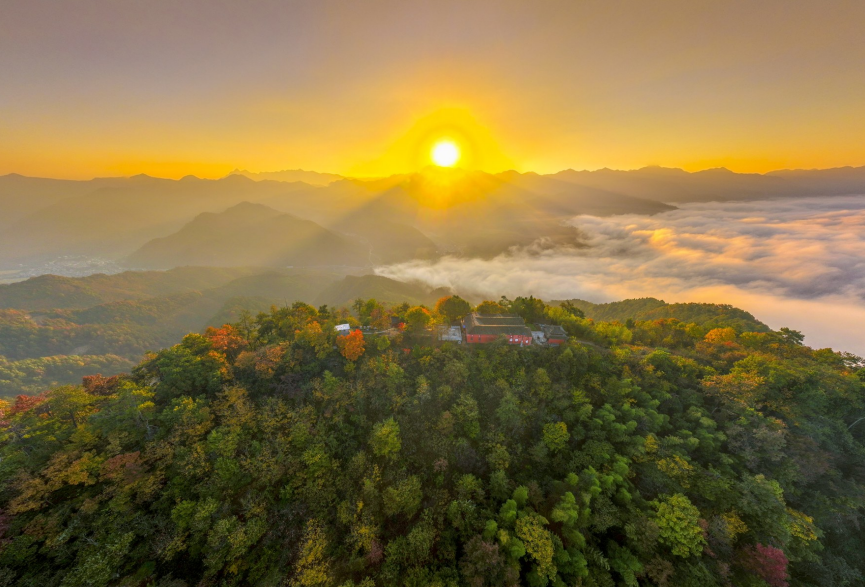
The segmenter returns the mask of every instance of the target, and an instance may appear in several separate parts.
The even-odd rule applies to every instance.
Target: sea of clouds
[[[580,233],[584,247],[553,247],[541,240],[530,247],[514,248],[492,259],[447,256],[435,261],[414,261],[376,268],[376,273],[403,281],[420,281],[436,287],[446,286],[464,294],[485,297],[532,295],[546,299],[578,298],[596,302],[651,296],[670,302],[703,302],[728,303],[746,309],[773,328],[785,326],[803,331],[810,346],[829,347],[865,356],[865,196],[773,199],[743,202],[684,204],[675,210],[653,216],[627,215],[607,217],[579,216],[570,221]]]

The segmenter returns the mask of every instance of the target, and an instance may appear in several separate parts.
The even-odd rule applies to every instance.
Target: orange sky
[[[860,28],[865,19],[865,2],[778,0],[747,2],[454,1],[289,2],[276,0],[152,2],[6,0],[0,30],[0,173],[77,178],[129,174],[222,176],[237,167],[257,171],[301,168],[363,176],[409,171],[425,164],[430,141],[440,134],[457,135],[467,157],[462,163],[478,169],[552,172],[565,168],[635,168],[652,164],[697,169],[724,165],[737,171],[865,165],[865,49]]]

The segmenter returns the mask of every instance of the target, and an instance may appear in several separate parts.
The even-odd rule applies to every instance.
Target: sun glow
[[[460,157],[460,151],[458,146],[453,142],[449,140],[443,140],[436,143],[431,150],[431,160],[437,165],[443,167],[451,167],[456,164]]]

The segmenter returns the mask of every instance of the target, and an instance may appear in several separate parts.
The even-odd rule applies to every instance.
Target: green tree
[[[370,444],[374,454],[383,457],[390,459],[395,459],[402,446],[399,424],[392,418],[375,425],[373,429]]]
[[[387,488],[383,494],[384,506],[385,512],[390,516],[402,514],[410,518],[416,513],[420,506],[423,495],[420,478],[417,476],[412,476],[391,487]]]
[[[535,561],[538,575],[552,580],[556,578],[557,570],[553,560],[555,552],[552,537],[546,528],[547,520],[534,513],[530,513],[516,520],[515,533],[525,546],[526,551]]]
[[[526,322],[530,324],[537,322],[542,321],[545,315],[545,303],[541,300],[531,296],[527,297],[518,297],[511,303],[510,312],[523,317]]]
[[[565,448],[570,438],[567,426],[564,422],[556,422],[544,425],[543,432],[543,442],[551,452],[557,452]]]
[[[407,329],[412,332],[417,333],[421,332],[430,324],[432,317],[429,311],[425,308],[418,306],[416,306],[411,308],[406,312],[405,317]]]
[[[502,314],[507,313],[507,309],[499,303],[492,301],[484,301],[478,305],[475,310],[480,314],[493,315],[498,314]]]
[[[702,553],[705,543],[699,523],[700,517],[699,511],[684,494],[676,494],[662,499],[657,502],[657,514],[655,521],[659,529],[660,540],[669,547],[674,555],[681,557],[697,556]]]
[[[440,298],[435,305],[435,309],[436,313],[444,317],[448,323],[453,323],[465,316],[471,311],[471,307],[469,303],[459,296],[454,295]]]

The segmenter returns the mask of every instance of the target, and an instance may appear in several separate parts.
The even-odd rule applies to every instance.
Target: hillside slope
[[[201,335],[193,334],[142,361],[127,377],[99,378],[0,404],[0,507],[4,542],[0,546],[0,578],[7,586],[110,586],[277,585],[289,587],[530,587],[535,586],[854,587],[865,579],[865,535],[860,531],[865,483],[865,427],[855,425],[865,409],[865,369],[843,354],[811,349],[780,332],[742,334],[643,322],[624,347],[612,342],[606,325],[570,317],[596,345],[572,340],[557,348],[523,348],[503,343],[480,347],[433,343],[424,333],[337,337],[333,326],[345,317],[300,304]]]
[[[349,307],[355,299],[374,299],[381,303],[388,304],[396,304],[407,302],[412,305],[433,305],[437,299],[450,293],[444,289],[434,289],[419,283],[407,283],[376,275],[364,275],[362,276],[347,276],[324,289],[313,299],[317,305],[326,304],[332,307]]]
[[[15,310],[0,310],[0,355],[15,360],[61,355],[117,355],[136,361],[147,351],[156,350],[175,343],[187,332],[199,332],[214,322],[214,315],[237,316],[242,310],[261,311],[273,305],[282,306],[303,299],[310,299],[336,281],[340,276],[323,272],[296,271],[255,273],[242,269],[233,271],[221,270],[214,272],[221,276],[216,287],[206,288],[181,287],[180,280],[166,281],[165,276],[184,275],[182,271],[145,273],[135,276],[135,280],[152,278],[151,292],[171,282],[171,290],[164,295],[142,295],[146,289],[141,281],[135,296],[125,297],[116,296],[116,290],[104,289],[100,291],[106,301],[95,303],[97,296],[78,297],[74,301],[62,295],[46,296],[39,305],[52,301],[68,301],[66,308],[46,309],[40,307]],[[58,282],[64,285],[90,281],[91,278],[64,278]],[[199,283],[203,280],[186,280]]]
[[[617,321],[623,323],[628,320],[653,320],[665,318],[673,318],[686,323],[695,323],[701,326],[727,326],[736,328],[739,332],[766,332],[770,329],[747,311],[725,304],[691,303],[676,303],[670,304],[654,298],[640,298],[600,304],[577,299],[568,300],[585,313],[586,317],[599,321]]]
[[[27,310],[81,309],[104,303],[168,295],[190,290],[203,290],[221,286],[241,277],[264,273],[271,270],[260,268],[246,268],[180,267],[165,271],[129,271],[112,275],[98,274],[76,278],[51,275],[44,275],[11,284],[0,284],[0,308]]]
[[[263,205],[244,202],[219,213],[203,213],[171,235],[149,241],[125,260],[128,265],[149,268],[167,268],[186,265],[219,266],[268,266],[272,267],[301,266],[362,266],[368,264],[369,250],[364,244],[326,229],[314,222],[283,213]]]

